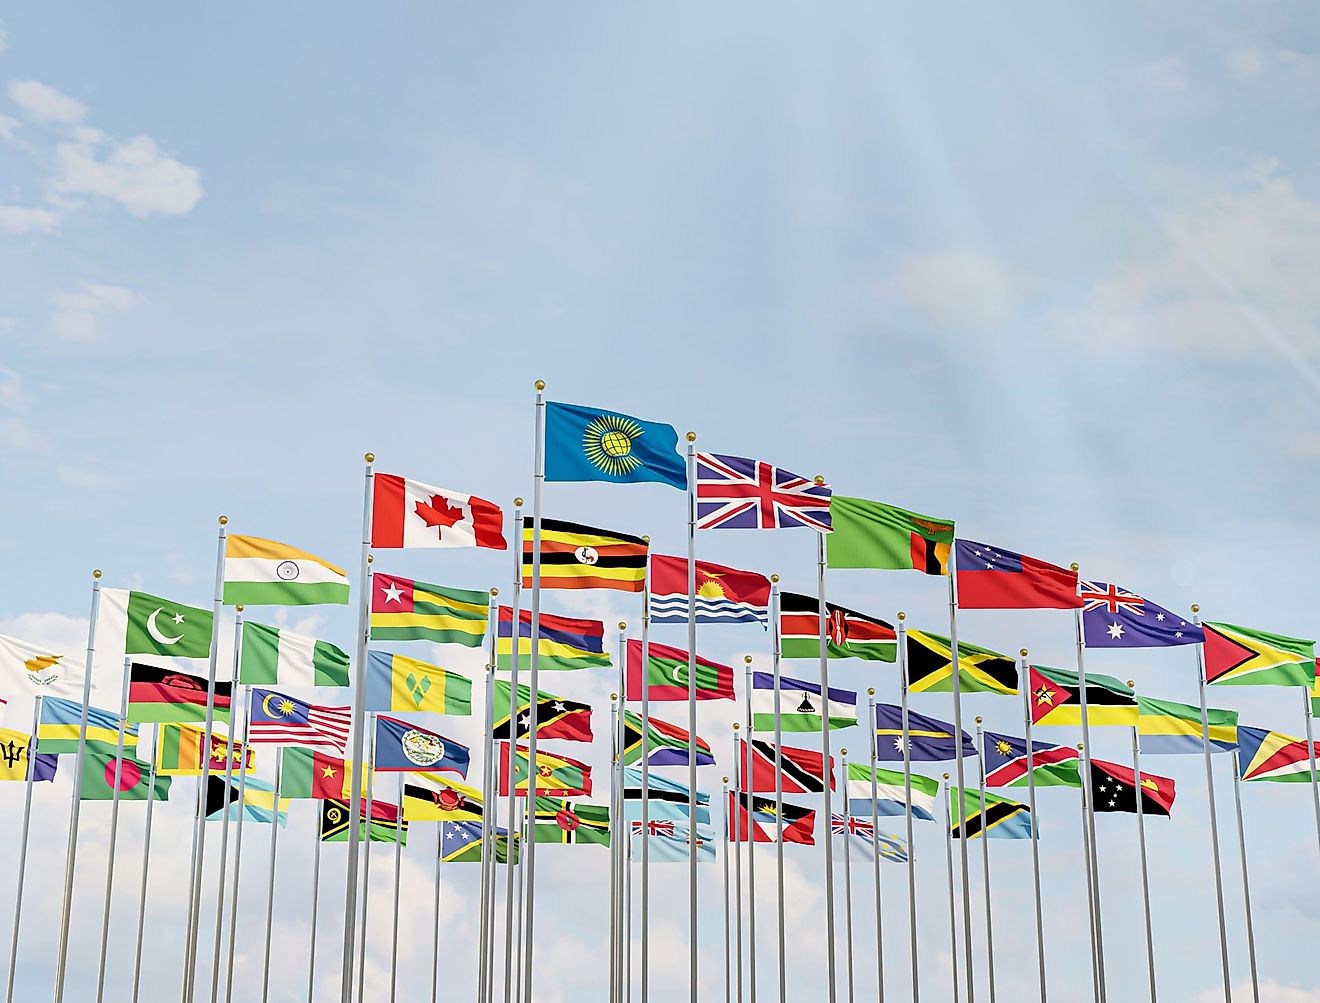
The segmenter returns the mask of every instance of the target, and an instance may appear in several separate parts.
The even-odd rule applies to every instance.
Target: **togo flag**
[[[257,537],[234,535],[227,538],[225,552],[223,602],[228,605],[279,605],[348,604],[349,588],[345,570],[293,546]]]
[[[147,656],[144,661],[192,672],[204,671],[210,652],[213,617],[212,611],[179,603],[143,592],[102,588],[96,624],[96,648],[93,660],[94,677],[101,680],[122,678],[123,659],[126,655]]]
[[[342,687],[349,686],[349,655],[335,645],[308,636],[253,622],[244,621],[238,682],[248,685],[268,686],[272,685]]]

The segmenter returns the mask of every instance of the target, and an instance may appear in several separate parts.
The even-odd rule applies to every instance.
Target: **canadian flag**
[[[375,474],[373,493],[372,544],[374,548],[420,548],[481,547],[504,550],[508,545],[503,536],[503,514],[500,507],[482,498],[409,480],[397,475]]]

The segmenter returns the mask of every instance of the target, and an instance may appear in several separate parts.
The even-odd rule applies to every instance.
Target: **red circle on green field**
[[[131,761],[122,760],[119,770],[119,788],[120,792],[130,790],[137,786],[141,779],[141,772],[139,767]],[[107,786],[113,790],[115,786],[115,778],[116,766],[113,759],[105,765],[104,780]]]
[[[556,813],[556,820],[560,828],[569,832],[575,831],[580,825],[580,821],[577,815],[570,810],[564,809]]]

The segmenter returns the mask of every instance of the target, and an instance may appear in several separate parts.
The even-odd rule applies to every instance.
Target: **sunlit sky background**
[[[956,519],[964,535],[1084,569],[1180,610],[1197,600],[1209,616],[1302,636],[1320,632],[1311,597],[1320,432],[1318,334],[1320,40],[1309,4],[1230,4],[836,7],[467,8],[423,3],[218,6],[11,5],[0,25],[0,544],[0,629],[76,653],[84,647],[90,573],[197,604],[210,602],[216,516],[356,568],[363,451],[375,450],[381,468],[500,501],[530,493],[533,379],[547,379],[551,398],[605,405],[698,432],[700,445],[824,474],[837,489]],[[1320,867],[1309,791],[1301,785],[1251,785],[1243,794],[1263,998],[1278,1003],[1320,1002],[1312,949],[1320,930]],[[1162,998],[1221,999],[1202,762],[1187,758],[1146,763],[1179,783],[1174,817],[1147,825]],[[538,858],[537,1001],[606,999],[605,852],[545,846]],[[1039,812],[1050,978],[1056,999],[1087,999],[1087,946],[1076,794],[1044,791]],[[1133,817],[1097,820],[1111,999],[1139,999],[1146,983]],[[18,997],[43,998],[51,979],[68,779],[38,790]],[[149,903],[149,985],[167,997],[179,978],[189,785],[158,813]],[[683,496],[665,487],[549,486],[545,514],[645,534],[671,554],[683,546]],[[302,802],[280,838],[272,999],[304,999],[313,810]],[[1035,980],[1028,844],[993,843],[996,971],[1002,999],[1031,999]],[[822,854],[789,849],[790,999],[816,995],[823,975]],[[829,594],[857,608],[946,632],[944,582],[908,573],[837,572]],[[405,853],[400,988],[412,998],[429,989],[433,826],[417,825]],[[929,1000],[947,997],[950,962],[941,828],[927,823],[917,837],[923,987]],[[788,588],[812,588],[814,542],[809,532],[702,534],[700,556],[782,575]],[[964,638],[1071,667],[1073,626],[1067,613],[978,613],[961,618]],[[91,993],[109,808],[85,805],[70,993]],[[653,904],[653,994],[671,996],[686,986],[686,910],[680,870],[658,872]],[[442,968],[449,998],[471,998],[476,870],[445,870]],[[111,998],[122,998],[131,963],[142,814],[124,809],[111,942]],[[1160,697],[1195,700],[1194,658],[1177,651],[1093,654],[1088,664]],[[377,566],[448,585],[509,588],[510,555],[406,552]],[[259,999],[266,833],[245,848],[236,999]],[[1227,759],[1216,760],[1235,998],[1249,999],[1241,885]],[[1213,691],[1248,722],[1300,735],[1304,700],[1295,690]],[[903,871],[885,869],[886,986],[895,1000],[909,995]],[[343,848],[326,850],[317,998],[335,994]],[[721,870],[703,872],[702,998],[723,993]],[[379,848],[373,865],[370,980],[386,973],[392,871]],[[755,626],[702,629],[703,654],[767,666],[767,637]],[[856,875],[858,996],[875,992],[870,877]],[[638,603],[605,594],[547,596],[546,610],[637,622]],[[774,974],[772,852],[758,874],[761,992]],[[721,756],[702,783],[715,792],[727,768],[733,706],[704,706],[700,728]],[[840,661],[830,681],[897,699],[893,668]],[[272,617],[348,645],[353,613],[329,608]],[[603,735],[612,680],[599,673],[551,680],[550,690],[594,701]],[[966,707],[1000,731],[1020,730],[1018,701],[977,696]],[[10,901],[22,788],[1,791],[11,855],[0,889]],[[1094,737],[1099,755],[1124,761],[1130,738],[1118,728]],[[420,645],[410,652],[476,671],[474,658]],[[460,741],[475,738],[474,718],[437,725]],[[917,709],[948,716],[949,697],[926,696]],[[979,889],[974,899],[976,955],[984,959]],[[856,759],[866,734],[835,733]],[[11,704],[6,724],[26,728],[28,710]]]

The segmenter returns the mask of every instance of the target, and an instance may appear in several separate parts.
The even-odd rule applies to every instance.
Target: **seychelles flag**
[[[549,401],[545,406],[545,479],[549,481],[603,481],[617,483],[658,482],[684,490],[688,487],[685,459],[678,451],[678,432],[668,424],[645,421],[613,411]]]

